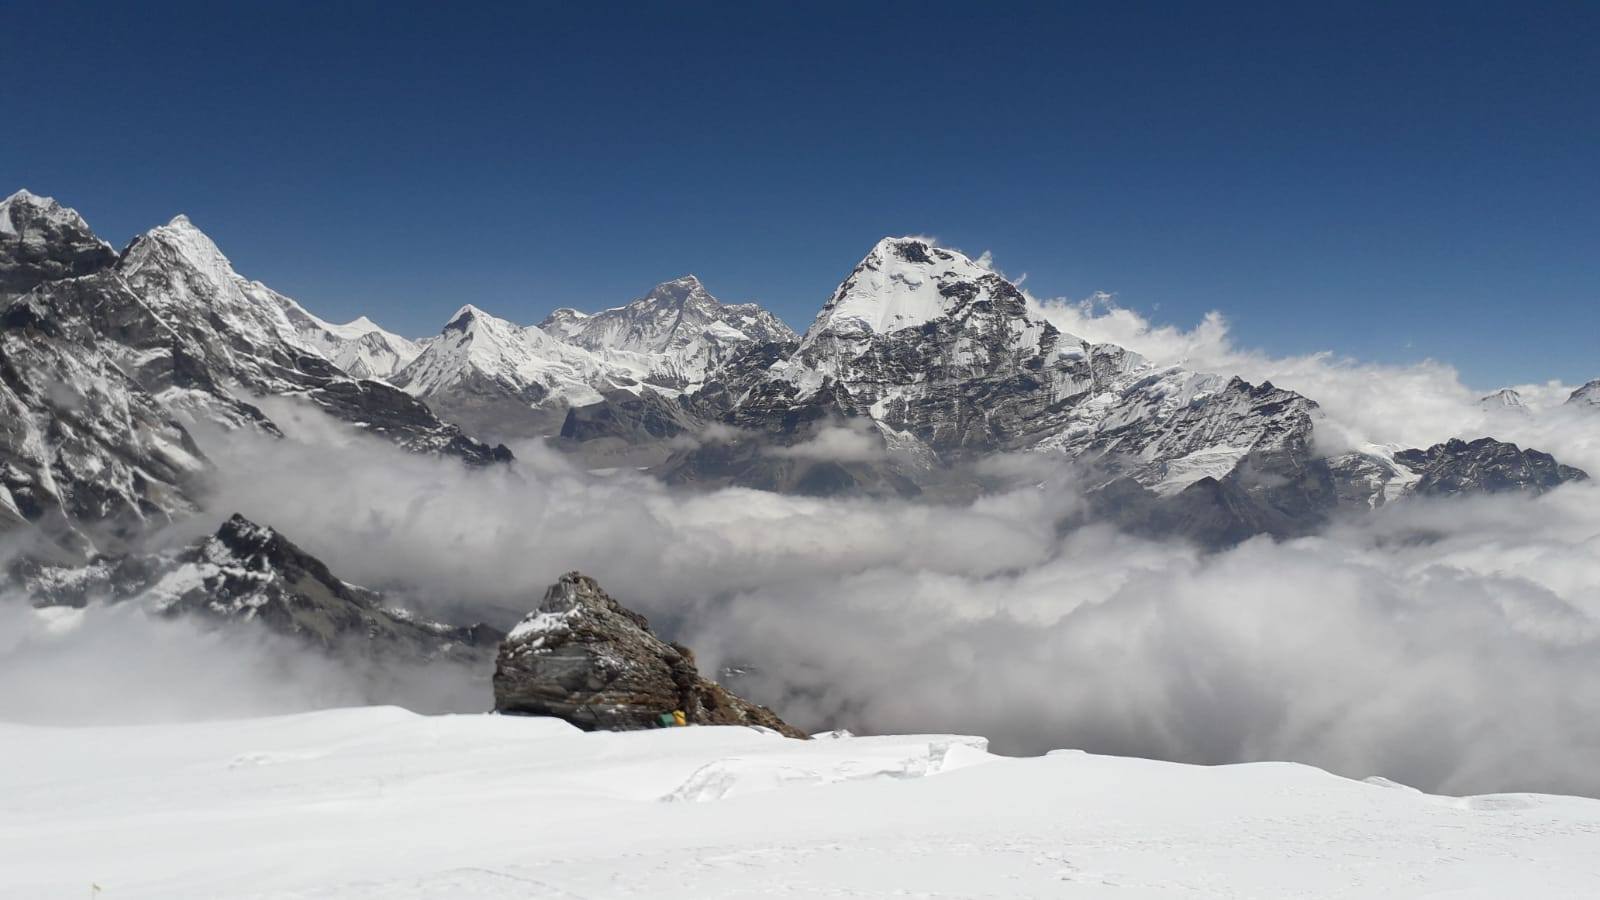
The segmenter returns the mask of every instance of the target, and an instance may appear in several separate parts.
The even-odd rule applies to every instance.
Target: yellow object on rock
[[[674,726],[685,726],[687,723],[685,711],[680,710],[674,710],[672,714]]]

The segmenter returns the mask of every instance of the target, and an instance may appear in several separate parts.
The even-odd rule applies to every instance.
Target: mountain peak
[[[468,302],[460,307],[450,318],[444,327],[443,332],[458,331],[464,332],[477,327],[488,327],[500,330],[520,331],[524,329],[515,323],[491,314]]]
[[[658,284],[644,297],[634,304],[652,306],[665,305],[675,308],[680,308],[691,303],[715,307],[721,305],[707,290],[697,276],[690,274]]]
[[[920,236],[885,237],[877,242],[823,308],[807,334],[806,343],[823,334],[860,337],[867,334],[883,334],[920,326],[947,315],[952,309],[964,307],[981,293],[992,292],[1005,295],[1007,311],[1021,313],[1023,306],[1020,293],[1009,283],[998,277],[991,269],[959,252],[941,247]]]
[[[444,327],[443,331],[464,330],[474,322],[485,318],[487,314],[472,304],[468,303],[460,307],[449,319]]]
[[[1589,382],[1572,392],[1565,404],[1580,407],[1586,406],[1595,407],[1600,407],[1600,378]]]
[[[37,195],[24,188],[18,190],[0,202],[0,234],[21,237],[28,233],[46,230],[69,231],[90,235],[90,230],[86,222],[76,210],[64,206],[52,197]]]
[[[1479,399],[1480,408],[1487,410],[1504,409],[1519,410],[1527,410],[1526,404],[1519,392],[1510,388],[1504,388]]]
[[[199,274],[215,285],[223,285],[239,278],[231,263],[211,238],[202,231],[185,215],[179,214],[164,225],[153,228],[135,238],[126,251],[121,266],[124,272],[132,276],[152,266],[158,268],[171,263],[178,263]]]
[[[21,294],[46,281],[89,274],[115,265],[117,256],[114,249],[96,235],[76,211],[62,205],[52,198],[36,195],[22,188],[0,202],[0,299]]]
[[[53,198],[36,195],[24,188],[18,190],[0,202],[0,206],[9,206],[15,204],[21,204],[41,206],[59,205]]]

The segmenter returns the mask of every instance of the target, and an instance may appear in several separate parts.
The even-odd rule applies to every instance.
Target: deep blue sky
[[[1511,381],[1600,377],[1600,4],[1555,4],[1058,4],[1000,9],[976,3],[481,6],[276,3],[246,6],[0,1],[0,195],[22,185],[77,207],[114,244],[182,210],[211,234],[241,269],[340,321],[364,312],[399,331],[430,334],[464,301],[528,323],[560,304],[594,308],[626,302],[657,282],[692,270],[725,300],[760,299],[801,328],[859,258],[883,234],[926,233],[974,254],[986,249],[1040,295],[1081,297],[1102,289],[1161,321],[1188,326],[1212,308],[1228,314],[1242,343],[1282,353],[1330,349],[1374,360],[1446,359],[1484,388]]]

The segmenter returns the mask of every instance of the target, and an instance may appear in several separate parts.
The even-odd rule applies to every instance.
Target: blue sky
[[[628,301],[659,281],[694,271],[724,300],[759,299],[801,328],[877,237],[918,232],[995,260],[1040,295],[1082,297],[1100,289],[1159,321],[1188,326],[1212,308],[1228,314],[1240,342],[1281,354],[1330,349],[1375,361],[1449,360],[1475,384],[1600,377],[1600,30],[1596,4],[1059,4],[1004,8],[969,3],[532,5],[275,4],[116,4],[0,1],[5,140],[0,141],[0,194],[22,185],[77,207],[113,243],[185,211],[221,244],[239,268],[338,320],[365,313],[404,333],[432,333],[464,301],[528,322],[563,304],[595,309]]]

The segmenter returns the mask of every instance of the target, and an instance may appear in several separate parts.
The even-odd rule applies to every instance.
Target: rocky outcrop
[[[681,709],[690,725],[759,725],[799,739],[806,736],[766,708],[746,701],[700,675],[690,649],[657,638],[644,617],[618,604],[591,578],[572,571],[549,588],[539,606],[515,627],[500,646],[493,682],[496,711],[509,714],[555,716],[586,730],[633,730],[657,727],[661,716]]]

